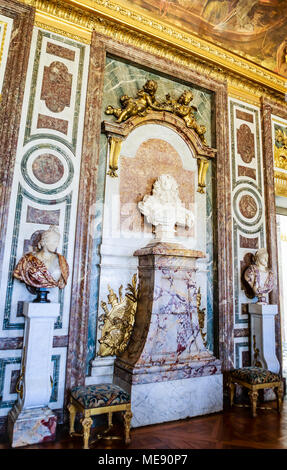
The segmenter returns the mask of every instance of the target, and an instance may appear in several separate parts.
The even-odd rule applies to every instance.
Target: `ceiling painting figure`
[[[287,39],[287,2],[283,0],[127,0],[124,4],[130,4],[131,8],[137,7],[154,18],[181,29],[186,32],[197,35],[254,62],[259,65],[283,76],[287,77],[287,63],[284,43]]]

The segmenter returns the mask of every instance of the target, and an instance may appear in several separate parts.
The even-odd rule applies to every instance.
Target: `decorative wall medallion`
[[[65,107],[70,105],[72,84],[72,74],[69,73],[66,65],[61,62],[56,61],[51,63],[49,67],[45,66],[44,69],[43,80],[41,94],[41,99],[45,101],[47,108],[51,111],[55,113],[63,111]]]
[[[246,163],[251,163],[252,159],[255,158],[255,144],[254,135],[251,131],[250,127],[246,124],[242,124],[237,130],[237,150],[240,155],[242,160]]]
[[[29,186],[36,191],[47,194],[57,194],[67,188],[71,182],[74,174],[74,170],[71,158],[59,147],[48,144],[40,144],[31,148],[24,156],[21,163],[21,167],[22,175]],[[44,153],[40,153],[43,149]],[[49,152],[53,150],[53,154]]]
[[[56,183],[63,177],[64,171],[64,167],[60,160],[54,155],[50,154],[42,154],[35,159],[32,165],[32,170],[35,177],[40,181],[46,184],[51,184]]]
[[[244,218],[250,219],[254,218],[258,210],[256,201],[255,200],[250,194],[242,196],[239,202],[239,209]]]
[[[260,196],[257,191],[249,186],[244,185],[240,185],[234,195],[233,206],[234,215],[236,218],[237,222],[241,228],[241,230],[250,232],[250,228],[253,234],[258,228],[258,224],[262,223],[262,215],[263,211],[262,206],[262,202]]]

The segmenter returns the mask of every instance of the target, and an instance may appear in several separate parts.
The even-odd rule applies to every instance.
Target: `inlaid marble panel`
[[[265,229],[264,192],[262,168],[263,168],[262,157],[261,130],[259,108],[244,103],[230,98],[229,103],[230,129],[230,148],[232,180],[233,230],[234,312],[234,366],[239,367],[247,364],[249,349],[249,342],[248,337],[237,337],[236,330],[244,331],[248,335],[248,321],[247,304],[254,301],[247,297],[242,282],[242,275],[254,252],[266,244]]]
[[[9,210],[8,227],[6,236],[1,288],[4,293],[0,300],[0,336],[7,342],[23,336],[24,322],[21,308],[24,301],[32,301],[33,297],[22,283],[13,279],[13,270],[17,262],[24,252],[34,249],[40,234],[52,224],[57,224],[61,236],[59,250],[67,259],[70,269],[70,274],[67,285],[64,290],[50,289],[49,297],[52,302],[59,302],[61,306],[59,316],[55,323],[55,336],[64,338],[68,334],[74,253],[75,227],[77,208],[86,92],[88,69],[89,47],[85,45],[34,27],[25,91],[23,107]],[[51,373],[53,384],[51,407],[57,409],[63,405],[65,380],[66,346],[56,349],[51,361]],[[15,398],[11,393],[11,400],[2,405],[2,415],[7,414]],[[9,378],[3,367],[0,371],[0,381],[10,386]],[[65,128],[58,126],[59,122],[67,123]],[[9,357],[10,351],[5,352]]]

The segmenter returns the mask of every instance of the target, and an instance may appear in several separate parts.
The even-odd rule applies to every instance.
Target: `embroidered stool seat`
[[[248,393],[250,398],[252,410],[252,416],[256,418],[256,411],[258,394],[258,390],[272,388],[274,389],[277,399],[277,412],[281,412],[283,396],[283,382],[279,374],[274,373],[266,369],[257,367],[244,367],[242,368],[236,369],[229,372],[228,383],[230,391],[230,405],[233,405],[235,386],[237,384],[248,389]]]
[[[120,411],[123,412],[125,427],[125,442],[127,445],[130,441],[130,424],[132,416],[131,410],[130,395],[118,386],[111,384],[98,384],[100,385],[79,386],[72,389],[70,393],[70,402],[68,406],[70,417],[70,436],[82,435],[84,439],[84,449],[89,449],[89,443],[90,431],[93,420],[92,416],[108,413],[108,427],[102,435],[98,435],[97,439],[104,437],[112,427],[112,413]],[[74,424],[77,411],[83,414],[81,421],[83,432],[82,434],[75,433]],[[109,438],[116,438],[113,436],[109,436]]]

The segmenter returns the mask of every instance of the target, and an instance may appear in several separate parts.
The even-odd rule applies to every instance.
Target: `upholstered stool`
[[[251,403],[252,416],[256,418],[256,412],[258,393],[259,390],[273,388],[277,398],[277,412],[281,412],[283,396],[283,381],[279,375],[263,368],[255,367],[245,367],[234,370],[229,373],[228,383],[230,390],[230,405],[233,405],[235,386],[237,384],[248,389],[248,393]]]
[[[75,387],[71,390],[70,397],[70,401],[68,408],[70,415],[70,436],[80,435],[83,436],[84,442],[83,449],[88,449],[89,445],[90,429],[93,421],[91,417],[93,416],[108,413],[108,428],[104,431],[103,435],[98,435],[97,438],[101,438],[112,428],[112,413],[122,411],[123,413],[125,428],[125,442],[127,445],[130,441],[130,424],[132,416],[130,398],[129,394],[116,385],[110,384],[102,384],[98,385],[82,386]],[[81,421],[83,433],[79,434],[75,433],[74,424],[77,411],[83,414]],[[108,436],[111,438],[116,438],[113,436]]]

